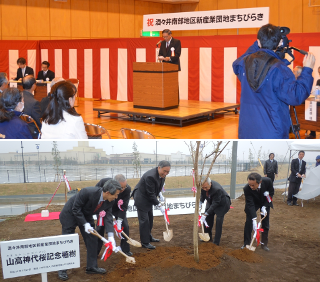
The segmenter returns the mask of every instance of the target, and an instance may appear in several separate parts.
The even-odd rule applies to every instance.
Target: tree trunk
[[[198,161],[199,153],[200,141],[197,141],[196,144],[197,144],[195,152],[194,169],[195,178],[195,182],[197,189],[196,197],[195,202],[195,208],[194,219],[193,224],[194,222],[193,229],[193,234],[194,252],[194,258],[197,263],[199,263],[198,241],[198,217],[199,203],[199,199],[201,191],[201,187],[199,187],[198,170]]]

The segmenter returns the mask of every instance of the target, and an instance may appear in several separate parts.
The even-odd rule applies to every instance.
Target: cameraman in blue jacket
[[[301,104],[307,99],[310,94],[313,82],[312,72],[315,64],[315,58],[313,54],[309,53],[304,57],[301,75],[296,80],[294,74],[288,66],[290,64],[288,60],[284,59],[285,52],[279,52],[283,47],[283,38],[291,31],[287,28],[281,28],[270,24],[261,27],[258,33],[256,42],[240,57],[233,64],[233,69],[241,83],[241,91],[239,124],[238,135],[238,139],[289,139],[290,119],[289,105],[296,106]]]

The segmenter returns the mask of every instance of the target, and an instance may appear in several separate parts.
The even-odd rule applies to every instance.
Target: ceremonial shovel
[[[204,229],[203,222],[201,225],[202,229],[202,233],[199,233],[200,240],[201,238],[202,240],[207,242],[208,241],[210,240],[210,237],[208,233],[204,233]],[[199,213],[201,216],[201,213],[199,209]]]
[[[121,254],[126,257],[126,262],[133,264],[135,264],[135,258],[131,257],[130,257],[120,250],[118,252]],[[92,230],[94,231],[90,231],[90,233],[98,237],[99,237],[104,243],[106,239],[99,234],[96,230]]]
[[[255,251],[256,247],[252,246],[254,241],[256,238],[257,231],[255,231],[253,235],[252,240],[250,246],[248,245],[246,245],[246,249],[247,248],[252,251]],[[262,220],[267,216],[267,214],[262,218],[261,218],[259,223],[258,224],[257,229],[259,229],[261,225]]]
[[[127,242],[131,245],[135,247],[142,247],[141,243],[137,241],[132,239],[129,237],[122,231],[121,233],[126,237],[128,241]]]
[[[166,231],[163,232],[163,236],[165,241],[170,241],[173,237],[173,231],[169,229],[168,228],[167,220],[165,218],[166,227]],[[165,208],[166,206],[166,200],[165,202]]]

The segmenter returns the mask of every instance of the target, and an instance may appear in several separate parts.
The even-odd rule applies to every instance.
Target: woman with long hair
[[[57,83],[51,88],[50,101],[42,117],[43,121],[42,126],[42,139],[88,139],[85,129],[84,123],[82,117],[78,114],[74,108],[75,98],[77,92],[76,87],[71,83],[66,81],[62,81]]]
[[[27,123],[20,119],[20,115],[24,108],[24,102],[22,93],[16,88],[6,88],[0,95],[0,132],[1,138],[8,139],[33,139]]]

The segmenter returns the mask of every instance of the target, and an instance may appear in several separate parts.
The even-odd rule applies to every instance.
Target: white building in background
[[[133,153],[112,154],[108,155],[106,153],[103,149],[98,149],[89,146],[89,141],[78,141],[78,146],[73,147],[73,149],[65,151],[60,151],[61,163],[66,163],[64,162],[83,164],[96,163],[98,162],[108,164],[132,164],[133,160]],[[142,153],[139,153],[140,163],[145,164],[155,163],[164,160],[175,163],[191,163],[191,157],[180,152],[168,154]],[[22,162],[22,154],[17,152],[0,153],[0,164],[9,163],[13,164]],[[24,152],[24,159],[26,163],[38,163],[38,152]],[[48,164],[53,162],[52,151],[48,152],[43,152],[39,153],[39,160]]]

